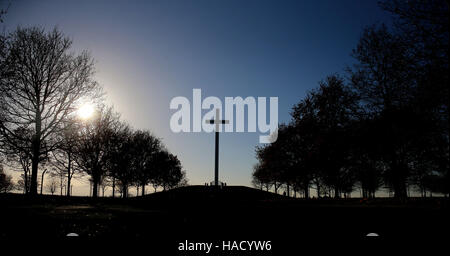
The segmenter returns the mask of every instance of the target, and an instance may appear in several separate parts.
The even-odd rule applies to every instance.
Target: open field
[[[102,198],[43,196],[32,198],[15,194],[4,194],[0,196],[1,208],[0,215],[2,222],[0,233],[1,239],[17,239],[25,237],[68,239],[66,235],[73,232],[79,234],[78,239],[97,240],[111,239],[140,240],[156,245],[167,244],[175,250],[177,241],[269,240],[274,242],[274,247],[290,241],[325,240],[341,239],[350,241],[364,240],[367,233],[374,232],[386,239],[431,237],[442,238],[443,232],[449,230],[448,198],[411,198],[404,202],[399,202],[393,199],[383,198],[363,202],[359,199],[309,199],[293,199],[245,187],[225,187],[218,191],[210,187],[193,186],[152,194],[142,197],[125,199],[113,198]]]

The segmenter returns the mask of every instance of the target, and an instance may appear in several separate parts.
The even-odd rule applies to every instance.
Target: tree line
[[[256,148],[257,163],[253,173],[253,184],[262,189],[272,189],[276,192],[283,186],[289,195],[290,190],[301,193],[306,198],[310,197],[310,189],[314,188],[319,196],[339,197],[348,196],[357,188],[361,189],[363,197],[370,198],[381,188],[387,188],[398,198],[406,198],[410,188],[417,190],[424,196],[431,193],[441,193],[448,196],[450,192],[449,157],[449,130],[448,87],[449,11],[446,1],[385,1],[379,5],[394,16],[392,29],[382,24],[365,28],[352,54],[356,63],[345,71],[345,75],[332,74],[320,82],[318,88],[311,91],[297,104],[292,109],[290,123],[279,126],[277,142]]]
[[[161,140],[148,131],[134,130],[120,119],[119,115],[110,107],[103,105],[104,95],[101,87],[94,79],[95,70],[93,58],[87,51],[76,53],[71,51],[72,41],[56,28],[48,32],[39,27],[18,28],[14,31],[0,36],[0,150],[2,162],[24,173],[18,184],[26,194],[36,195],[38,191],[40,174],[43,179],[45,172],[61,177],[60,186],[66,186],[66,194],[70,197],[72,179],[81,175],[88,175],[92,186],[92,197],[98,197],[99,186],[109,184],[113,189],[113,197],[117,187],[125,198],[130,186],[140,187],[143,196],[147,184],[166,189],[186,183],[185,173],[178,158],[167,150]],[[89,102],[95,106],[95,111],[90,118],[80,118],[77,112],[80,106]],[[4,174],[2,166],[2,184],[11,183],[11,178]],[[11,190],[11,185],[5,186],[0,189]]]

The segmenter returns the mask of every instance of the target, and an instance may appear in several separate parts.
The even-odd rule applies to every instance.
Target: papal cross
[[[214,185],[217,187],[219,184],[219,136],[219,132],[220,124],[228,124],[230,120],[220,120],[220,110],[216,107],[216,112],[215,119],[207,120],[206,119],[206,123],[211,124],[215,124],[215,172]]]

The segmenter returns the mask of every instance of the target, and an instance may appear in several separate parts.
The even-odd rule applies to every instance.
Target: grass
[[[363,202],[359,199],[293,199],[271,193],[245,187],[226,187],[220,190],[215,190],[211,187],[191,186],[139,197],[126,199],[114,198],[63,197],[45,195],[32,198],[17,194],[0,194],[0,218],[2,222],[0,233],[0,239],[18,239],[26,237],[65,239],[68,233],[78,233],[81,239],[124,239],[152,241],[153,243],[166,242],[173,243],[187,239],[232,240],[244,239],[277,241],[281,244],[291,240],[339,238],[352,239],[364,239],[367,233],[374,232],[385,238],[433,236],[440,237],[442,232],[449,230],[448,199],[442,198],[413,198],[403,202],[388,198],[381,198]]]

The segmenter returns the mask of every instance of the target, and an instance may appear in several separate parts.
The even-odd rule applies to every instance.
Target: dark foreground
[[[281,249],[292,251],[301,250],[302,245],[312,241],[341,241],[351,243],[373,239],[395,240],[448,239],[449,223],[448,199],[441,198],[409,199],[403,203],[392,199],[377,199],[365,202],[358,199],[343,199],[339,200],[325,199],[291,199],[270,193],[244,187],[225,187],[218,191],[211,187],[193,186],[136,198],[125,199],[72,197],[44,196],[29,198],[23,195],[7,194],[0,194],[0,240],[20,240],[25,237],[43,239],[50,241],[61,240],[143,242],[148,250],[164,249],[168,254],[193,255],[207,255],[204,251],[179,252],[179,243],[196,243],[211,242],[215,246],[210,250],[209,255],[240,255],[244,252],[237,249],[247,249],[244,253],[249,254],[247,243],[240,248],[222,247],[224,242],[232,241],[270,241],[270,251],[251,252],[255,255],[276,255]],[[65,237],[69,233],[78,233],[78,238]],[[369,233],[377,233],[379,237],[365,237]]]

